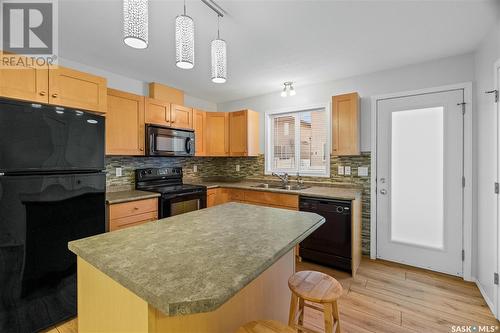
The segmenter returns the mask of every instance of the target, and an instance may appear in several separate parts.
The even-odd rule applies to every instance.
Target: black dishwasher
[[[346,271],[351,271],[351,201],[328,199],[300,196],[299,207],[300,211],[304,211],[317,213],[325,218],[325,223],[304,240],[300,244],[300,258]]]

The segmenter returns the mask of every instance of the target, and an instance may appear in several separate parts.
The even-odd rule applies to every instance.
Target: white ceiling
[[[139,80],[161,82],[184,90],[189,94],[217,103],[259,95],[280,90],[284,81],[295,81],[297,86],[342,78],[473,51],[498,17],[498,1],[375,1],[316,1],[312,0],[294,1],[217,1],[229,14],[221,20],[221,37],[228,42],[228,81],[224,84],[215,84],[210,81],[210,41],[216,36],[216,15],[199,0],[187,1],[187,13],[195,19],[195,69],[182,71],[175,66],[174,34],[174,19],[182,10],[182,1],[150,0],[149,11],[149,47],[145,50],[135,50],[124,45],[122,41],[122,0],[93,1],[63,0],[59,3],[59,22],[60,32],[59,55],[64,58],[100,68]]]

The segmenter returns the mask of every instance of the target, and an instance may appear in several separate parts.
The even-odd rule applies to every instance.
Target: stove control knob
[[[148,170],[147,172],[148,174],[152,174],[152,170]]]
[[[140,173],[143,177],[146,173],[143,169]]]

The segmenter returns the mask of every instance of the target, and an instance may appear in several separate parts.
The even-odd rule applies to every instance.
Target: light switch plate
[[[344,169],[344,174],[347,175],[351,175],[351,167],[349,166],[345,166]]]
[[[238,173],[240,170],[240,165],[239,164],[235,166],[237,167],[235,168]]]
[[[122,169],[121,167],[117,167],[115,170],[115,174],[117,177],[121,177],[122,175]]]
[[[358,167],[358,176],[363,177],[367,177],[368,175],[368,167]]]
[[[195,174],[198,170],[197,169],[197,165],[193,165],[193,171]]]
[[[338,168],[338,175],[344,175],[344,166],[339,165]]]

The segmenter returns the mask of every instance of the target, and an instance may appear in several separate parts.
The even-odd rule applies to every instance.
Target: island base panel
[[[294,250],[291,250],[219,308],[211,312],[174,316],[167,316],[103,273],[82,259],[78,257],[78,319],[79,333],[96,332],[121,333],[126,332],[143,333],[193,333],[234,333],[238,327],[252,320],[269,319],[287,322],[288,318],[289,304],[291,295],[287,283],[288,279],[295,271],[295,261]]]

